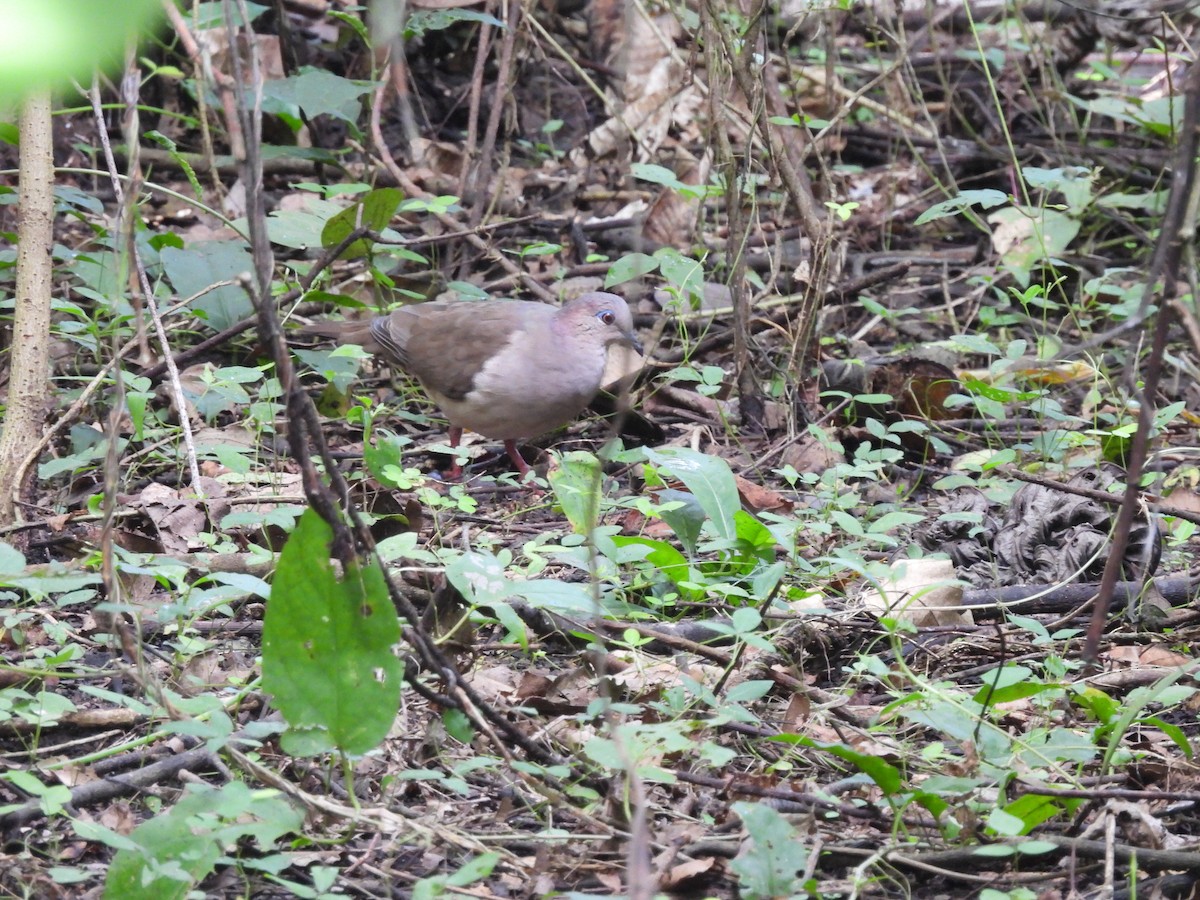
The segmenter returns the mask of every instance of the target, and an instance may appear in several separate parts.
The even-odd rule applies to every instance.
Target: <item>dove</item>
[[[642,352],[626,302],[617,294],[591,291],[558,307],[538,302],[500,299],[432,301],[405,306],[387,315],[368,320],[315,324],[303,331],[359,345],[415,378],[449,420],[449,446],[457,447],[465,429],[500,442],[523,478],[530,469],[515,446],[518,439],[535,437],[565,425],[583,411],[601,387],[610,346],[625,345]],[[462,471],[456,462],[447,477],[457,478]]]

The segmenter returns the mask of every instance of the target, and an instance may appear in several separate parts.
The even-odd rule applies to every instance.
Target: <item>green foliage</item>
[[[399,705],[403,669],[393,650],[400,637],[399,623],[377,563],[351,566],[339,579],[328,559],[332,531],[314,511],[305,512],[285,547],[276,571],[263,632],[263,683],[290,725],[283,739],[288,751],[304,755],[334,750],[358,756],[376,747],[388,733]]]
[[[672,291],[690,303],[698,303],[703,294],[704,274],[703,268],[698,261],[687,257],[674,248],[661,248],[652,255],[640,253],[629,253],[621,257],[610,266],[605,279],[605,288],[610,289],[657,271],[661,273]]]
[[[160,256],[163,268],[179,297],[196,297],[190,308],[205,319],[213,330],[221,330],[253,314],[253,308],[248,292],[236,281],[242,274],[253,270],[253,262],[245,244],[239,241],[192,242],[186,249],[164,248]]]
[[[321,245],[327,249],[337,246],[358,227],[381,233],[389,224],[404,195],[396,188],[382,188],[370,192],[361,197],[357,202],[330,218],[321,233]],[[364,238],[350,244],[338,258],[349,259],[366,256],[371,250],[373,241]]]
[[[577,450],[560,457],[558,466],[550,474],[550,483],[558,502],[571,525],[577,533],[589,536],[597,521],[599,514],[602,477],[601,462],[595,455]]]
[[[147,820],[126,837],[89,822],[75,821],[76,832],[85,839],[99,841],[118,849],[105,880],[104,897],[114,900],[182,900],[243,839],[253,839],[261,849],[268,849],[284,835],[300,829],[304,816],[273,791],[254,791],[236,780],[218,788],[190,784],[184,797],[163,813]]]
[[[741,818],[749,838],[729,867],[739,877],[740,895],[748,900],[767,900],[779,897],[791,897],[806,894],[798,874],[807,866],[808,851],[803,838],[781,814],[765,804],[738,802],[733,804],[733,811]]]
[[[418,9],[409,14],[405,21],[405,40],[419,38],[432,31],[444,30],[459,22],[484,23],[497,28],[506,28],[505,24],[495,17],[475,10],[455,8],[445,9]]]
[[[500,858],[498,853],[486,853],[472,859],[451,874],[424,878],[414,885],[412,894],[413,900],[435,900],[440,897],[456,895],[452,888],[465,888],[482,880],[490,875]]]
[[[302,125],[301,113],[309,119],[322,115],[329,115],[346,123],[356,131],[361,110],[361,97],[374,89],[375,85],[368,83],[357,83],[322,69],[306,68],[295,76],[267,81],[263,88],[263,112],[280,115],[297,129]]]

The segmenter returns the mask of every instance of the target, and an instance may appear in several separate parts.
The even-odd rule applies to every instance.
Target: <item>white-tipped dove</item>
[[[641,352],[627,304],[619,295],[603,292],[589,292],[559,307],[531,301],[498,300],[426,302],[403,307],[386,316],[354,322],[322,323],[303,329],[307,332],[362,346],[369,352],[380,355],[417,379],[449,419],[449,446],[457,448],[464,428],[503,442],[506,452],[523,477],[529,468],[516,448],[516,439],[534,437],[564,425],[579,414],[600,389],[610,345],[625,344]],[[457,477],[460,471],[457,461],[448,476]]]

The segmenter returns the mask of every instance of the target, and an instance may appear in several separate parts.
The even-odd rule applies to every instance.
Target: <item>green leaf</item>
[[[616,547],[621,548],[636,547],[645,548],[645,553],[641,558],[662,575],[678,586],[683,583],[693,581],[694,577],[687,559],[680,551],[667,542],[639,536],[612,535],[611,539]],[[691,594],[690,590],[685,592]]]
[[[984,209],[992,208],[1008,201],[1009,197],[1003,192],[992,189],[981,189],[962,192],[957,196],[933,205],[918,217],[915,224],[919,226],[935,220],[958,214],[977,204]]]
[[[276,795],[253,792],[242,782],[234,781],[218,789],[191,784],[186,795],[171,808],[139,825],[121,845],[109,868],[104,893],[105,900],[182,900],[196,883],[212,871],[228,847],[247,837],[253,837],[261,847],[268,847],[285,834],[300,830],[304,817]],[[112,843],[106,835],[100,835],[101,840]]]
[[[310,119],[322,115],[329,115],[355,125],[361,111],[361,96],[375,89],[372,83],[357,83],[322,69],[308,69],[299,74],[288,78],[269,81],[263,86],[264,112],[275,114],[300,111]]]
[[[226,285],[210,290],[211,286],[220,282],[236,280],[241,274],[252,272],[254,267],[252,258],[241,241],[223,241],[197,242],[182,250],[171,247],[164,248],[160,255],[161,263],[177,294],[182,298],[199,295],[191,305],[191,309],[205,316],[210,327],[219,331],[253,314],[252,302],[245,289],[237,284]]]
[[[687,448],[663,448],[658,450],[645,448],[646,458],[658,468],[666,471],[686,485],[707,515],[719,538],[732,542],[738,537],[735,513],[742,508],[734,478],[727,463],[721,458],[700,453]]]
[[[19,575],[23,573],[26,563],[25,557],[17,550],[8,543],[0,541],[0,576],[11,574]]]
[[[1007,844],[989,844],[976,847],[970,851],[975,855],[990,858],[1007,858],[1015,855],[1017,851],[1014,847]]]
[[[661,165],[641,163],[635,163],[630,166],[630,173],[633,177],[669,188],[677,189],[688,187],[680,181],[673,171]]]
[[[493,16],[473,10],[451,8],[447,9],[412,9],[405,23],[405,39],[418,38],[431,31],[442,30],[462,21],[488,24],[497,28],[506,28],[505,23]]]
[[[660,264],[654,257],[641,253],[630,253],[615,261],[609,268],[605,281],[605,287],[610,288],[641,277],[656,270]]]
[[[194,18],[189,18],[189,24],[193,24],[198,30],[202,30],[226,26],[224,3],[220,0],[206,0],[197,4],[194,13]],[[234,14],[234,24],[249,24],[253,22],[266,11],[269,7],[253,2],[246,3],[249,21],[243,23],[240,14]]]
[[[1024,833],[1025,823],[1021,818],[1001,809],[993,809],[987,818],[987,827],[1001,836],[1014,836]]]
[[[465,744],[469,744],[474,739],[476,732],[470,719],[462,710],[450,708],[443,711],[443,723],[449,736]]]
[[[1188,759],[1192,758],[1193,752],[1189,741],[1183,730],[1157,716],[1151,716],[1144,719],[1145,724],[1160,728]]]
[[[268,236],[272,243],[298,250],[307,250],[322,246],[322,232],[331,219],[347,209],[343,205],[318,198],[307,198],[302,209],[282,208],[273,210],[267,218]],[[306,299],[323,299],[318,292],[310,292]]]
[[[1013,834],[1026,834],[1039,825],[1062,814],[1066,808],[1059,798],[1045,796],[1027,792],[1003,807],[1004,813],[1022,824],[1017,831],[1003,832],[995,828],[998,833]],[[1083,802],[1077,799],[1076,803]]]
[[[669,504],[675,508],[658,510],[658,514],[672,529],[689,555],[695,555],[701,530],[707,517],[697,498],[691,493],[671,488],[664,488],[658,492],[658,498],[664,505]]]
[[[586,535],[590,534],[598,519],[602,477],[601,462],[595,455],[584,451],[573,451],[561,456],[559,465],[550,472],[549,481],[560,506],[576,533]]]
[[[988,218],[1004,236],[1001,258],[1022,287],[1029,285],[1030,272],[1038,264],[1061,257],[1079,232],[1082,223],[1078,218],[1057,210],[1033,207],[1009,207],[992,212]]]
[[[566,616],[585,618],[597,614],[596,597],[588,584],[562,581],[555,579],[530,579],[510,582],[513,594],[525,600],[530,606],[551,611]]]
[[[820,742],[800,735],[782,734],[773,739],[824,751],[849,763],[872,779],[889,798],[899,794],[905,784],[900,770],[880,757],[856,751],[845,745]]]
[[[330,746],[357,756],[375,748],[386,736],[398,712],[403,668],[392,649],[400,638],[400,625],[377,563],[350,565],[339,581],[329,561],[331,528],[311,509],[302,515],[281,555],[267,608],[263,637],[263,683],[292,728],[322,731]]]
[[[749,838],[729,867],[740,879],[739,896],[751,900],[796,896],[801,894],[798,873],[807,866],[808,849],[794,827],[778,812],[765,804],[738,802],[733,804],[733,810],[742,820]]]
[[[364,228],[376,232],[382,232],[391,221],[404,195],[398,188],[382,188],[370,192],[355,203],[330,219],[326,224],[321,235],[322,246],[327,249],[336,246],[357,228]],[[351,243],[341,254],[340,259],[349,259],[367,256],[371,252],[373,244],[369,239],[363,238]]]
[[[761,522],[748,512],[739,508],[734,513],[734,526],[739,548],[739,554],[745,558],[747,572],[751,568],[756,560],[766,563],[773,561],[775,554],[776,539],[773,533]]]
[[[697,260],[684,255],[674,248],[663,248],[655,252],[654,257],[658,259],[660,272],[667,283],[677,288],[682,296],[696,300],[703,298],[705,275],[703,265]]]
[[[150,130],[145,133],[144,137],[154,141],[164,148],[175,163],[183,172],[189,183],[197,200],[202,200],[204,195],[203,189],[193,167],[186,157],[178,151],[176,142],[167,136],[156,130]]]
[[[403,444],[399,438],[379,436],[363,446],[364,462],[371,475],[393,490],[398,483],[388,472],[389,468],[403,471]]]

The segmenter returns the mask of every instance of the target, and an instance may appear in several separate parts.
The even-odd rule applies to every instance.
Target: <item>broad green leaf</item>
[[[597,608],[596,597],[588,584],[583,583],[562,581],[555,579],[530,579],[510,582],[512,595],[518,596],[535,608],[544,609],[567,616],[578,618],[586,618],[601,612]]]
[[[1004,813],[1020,822],[1022,827],[1018,830],[1010,832],[998,832],[1008,834],[1027,834],[1035,827],[1070,810],[1063,801],[1071,798],[1058,798],[1032,793],[1023,794],[1003,807]],[[1078,805],[1083,800],[1076,800],[1074,805]]]
[[[400,625],[377,563],[350,566],[339,581],[329,561],[331,528],[311,509],[303,514],[281,555],[267,608],[263,637],[263,683],[292,728],[322,731],[329,745],[351,755],[362,755],[377,746],[387,735],[399,707],[403,667],[392,650],[400,638]]]
[[[1032,269],[1043,262],[1061,257],[1079,232],[1082,222],[1075,217],[1054,209],[1030,207],[1006,207],[989,214],[988,221],[994,225],[993,244],[1000,253],[1004,264],[1022,287],[1028,286]]]
[[[445,573],[447,578],[469,603],[476,606],[485,606],[507,599],[513,595],[511,582],[506,578],[503,565],[496,557],[486,553],[474,551],[461,553],[446,566]]]
[[[300,111],[310,119],[322,115],[328,115],[356,125],[361,109],[361,96],[375,89],[372,83],[358,83],[323,69],[307,69],[300,74],[284,79],[272,80],[265,83],[263,90],[263,111],[276,114],[290,112],[293,117]]]
[[[777,542],[773,533],[761,522],[748,512],[739,508],[733,514],[736,537],[739,544],[739,554],[747,557],[750,568],[757,559],[763,562],[772,562],[775,555],[774,549]]]
[[[191,305],[192,310],[203,314],[212,330],[219,331],[253,314],[252,302],[245,289],[237,284],[226,285],[210,290],[213,285],[225,281],[235,281],[240,275],[253,271],[253,259],[240,241],[216,241],[191,243],[184,251],[169,246],[163,249],[160,257],[165,272],[177,294],[182,298],[198,295]]]
[[[749,838],[738,855],[730,864],[730,868],[740,879],[738,896],[752,900],[767,900],[778,897],[790,897],[802,895],[798,873],[807,866],[808,852],[805,842],[783,815],[763,803],[738,802],[733,804],[733,811],[741,818]]]
[[[329,221],[335,216],[345,211],[346,207],[328,200],[310,197],[306,199],[302,209],[284,208],[273,210],[267,220],[268,237],[272,243],[298,250],[308,250],[323,246],[322,233]],[[305,299],[312,300],[323,299],[310,293]]]
[[[1019,817],[1001,809],[993,809],[987,818],[987,827],[1001,836],[1015,836],[1024,833],[1026,823]]]
[[[727,463],[721,458],[700,453],[687,448],[646,448],[646,457],[651,463],[683,482],[692,493],[708,517],[718,537],[731,543],[738,537],[735,513],[742,508],[735,480]]]
[[[665,577],[677,585],[694,579],[687,558],[668,542],[637,536],[613,535],[611,539],[617,548],[640,547],[646,551],[641,558],[652,566]]]
[[[692,555],[696,553],[700,532],[707,517],[697,498],[691,493],[671,488],[665,488],[658,492],[657,497],[664,504],[671,504],[674,508],[660,510],[658,514],[672,529],[688,553]]]

